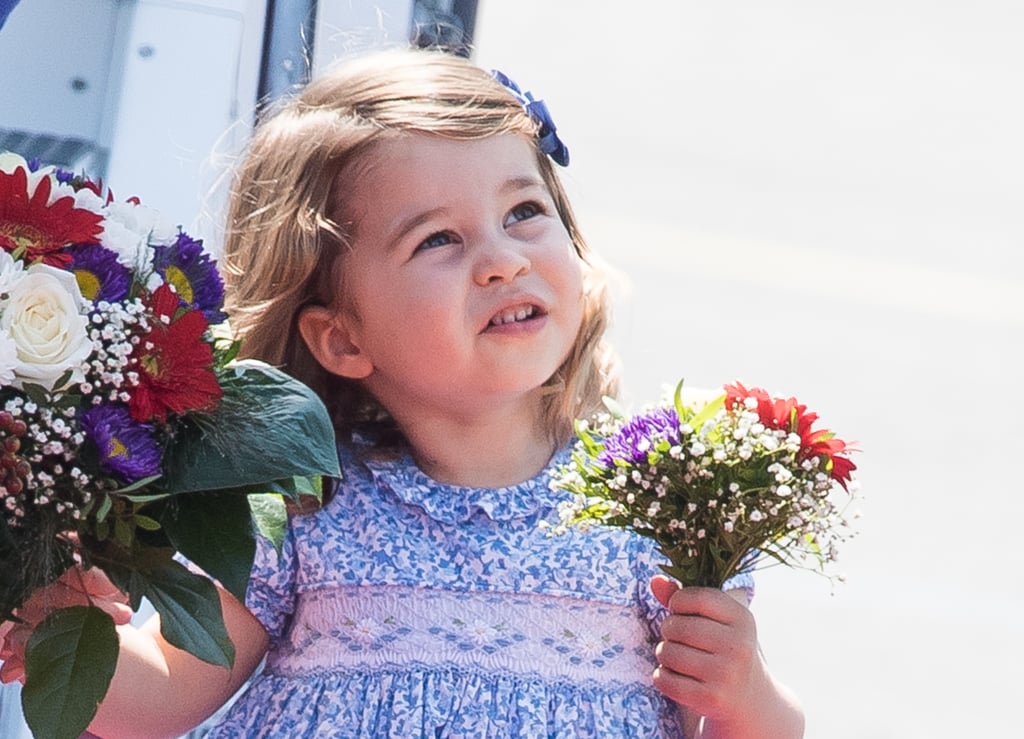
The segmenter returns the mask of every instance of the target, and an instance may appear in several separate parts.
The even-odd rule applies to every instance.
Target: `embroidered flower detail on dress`
[[[451,623],[453,628],[448,629],[438,626],[428,629],[429,633],[439,637],[445,641],[453,644],[459,649],[465,651],[482,651],[491,655],[501,649],[523,641],[527,638],[521,633],[511,631],[505,623],[493,624],[478,619],[471,622],[466,622],[459,619],[452,619]]]
[[[356,652],[367,650],[379,650],[395,642],[400,638],[412,632],[409,628],[402,626],[396,626],[397,622],[393,617],[387,617],[381,620],[370,618],[362,618],[358,620],[346,619],[343,623],[344,629],[335,629],[330,631],[330,636],[342,643],[351,651]]]
[[[604,666],[607,661],[615,658],[624,651],[623,646],[613,641],[609,634],[579,633],[566,629],[561,634],[559,639],[549,637],[544,639],[543,643],[566,657],[569,662],[576,665],[588,664],[598,667]]]

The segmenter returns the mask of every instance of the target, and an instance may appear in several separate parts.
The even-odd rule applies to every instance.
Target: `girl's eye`
[[[515,206],[510,212],[508,218],[509,223],[527,220],[543,213],[543,209],[537,202],[528,201]]]
[[[442,231],[430,235],[419,244],[416,249],[418,251],[426,250],[450,244],[454,242],[454,237],[450,232]]]

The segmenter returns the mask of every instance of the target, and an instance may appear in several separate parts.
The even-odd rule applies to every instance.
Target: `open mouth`
[[[526,321],[538,316],[541,312],[536,305],[522,305],[503,310],[490,319],[489,326],[501,326]]]

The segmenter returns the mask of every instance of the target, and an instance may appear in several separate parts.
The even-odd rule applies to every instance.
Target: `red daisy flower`
[[[851,472],[857,468],[848,458],[839,455],[856,450],[853,446],[835,437],[832,432],[824,429],[814,430],[813,425],[818,418],[818,414],[807,411],[806,405],[798,403],[795,398],[773,398],[765,390],[758,388],[747,388],[740,383],[725,386],[727,407],[732,408],[750,398],[756,399],[759,419],[766,427],[798,434],[801,447],[799,459],[821,458],[831,477],[846,489],[848,482],[852,479]]]
[[[169,285],[162,285],[150,296],[149,307],[154,317],[150,331],[141,338],[130,359],[132,369],[139,374],[138,385],[133,389],[129,405],[131,417],[138,422],[165,421],[168,413],[182,414],[188,411],[213,410],[222,396],[222,390],[213,371],[213,353],[210,344],[202,338],[208,327],[207,321],[199,311],[189,310],[179,313],[180,300]]]
[[[65,269],[72,258],[61,250],[72,244],[95,243],[102,230],[102,216],[87,209],[76,208],[74,197],[60,197],[50,205],[51,181],[48,177],[41,179],[30,198],[28,191],[28,173],[23,167],[16,167],[13,173],[0,172],[0,247],[29,263],[40,262]]]
[[[837,481],[843,488],[847,490],[847,483],[852,480],[852,472],[856,469],[856,465],[847,457],[841,455],[857,450],[854,446],[835,437],[832,432],[824,429],[811,433],[806,442],[802,442],[801,458],[805,459],[817,456],[823,459],[826,464],[825,468],[833,479]]]

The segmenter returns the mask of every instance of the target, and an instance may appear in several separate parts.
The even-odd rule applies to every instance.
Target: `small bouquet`
[[[320,476],[339,474],[332,427],[323,404],[306,386],[260,362],[235,360],[240,346],[216,328],[225,322],[223,284],[211,255],[182,229],[163,226],[157,214],[134,199],[120,203],[98,182],[7,153],[0,156],[0,623],[0,643],[17,627],[35,590],[99,568],[126,596],[133,612],[145,597],[160,615],[162,632],[169,642],[212,664],[231,666],[234,656],[213,582],[177,561],[178,552],[243,599],[259,532],[279,543],[284,531],[286,500],[320,496]],[[83,605],[56,609],[32,631],[25,654],[24,714],[36,737],[77,737],[89,723],[109,685],[119,651],[114,623],[101,598],[83,597]]]
[[[670,563],[662,568],[684,585],[720,587],[731,577],[769,560],[786,565],[799,565],[810,556],[822,566],[836,558],[836,546],[850,527],[837,498],[851,495],[854,466],[848,455],[855,449],[826,430],[813,428],[818,417],[793,398],[776,398],[760,388],[747,388],[738,382],[724,387],[724,393],[704,404],[683,402],[681,382],[672,400],[629,418],[616,410],[577,426],[578,440],[571,462],[557,472],[552,485],[576,493],[572,501],[561,506],[559,528],[599,524],[627,528],[654,540]]]

